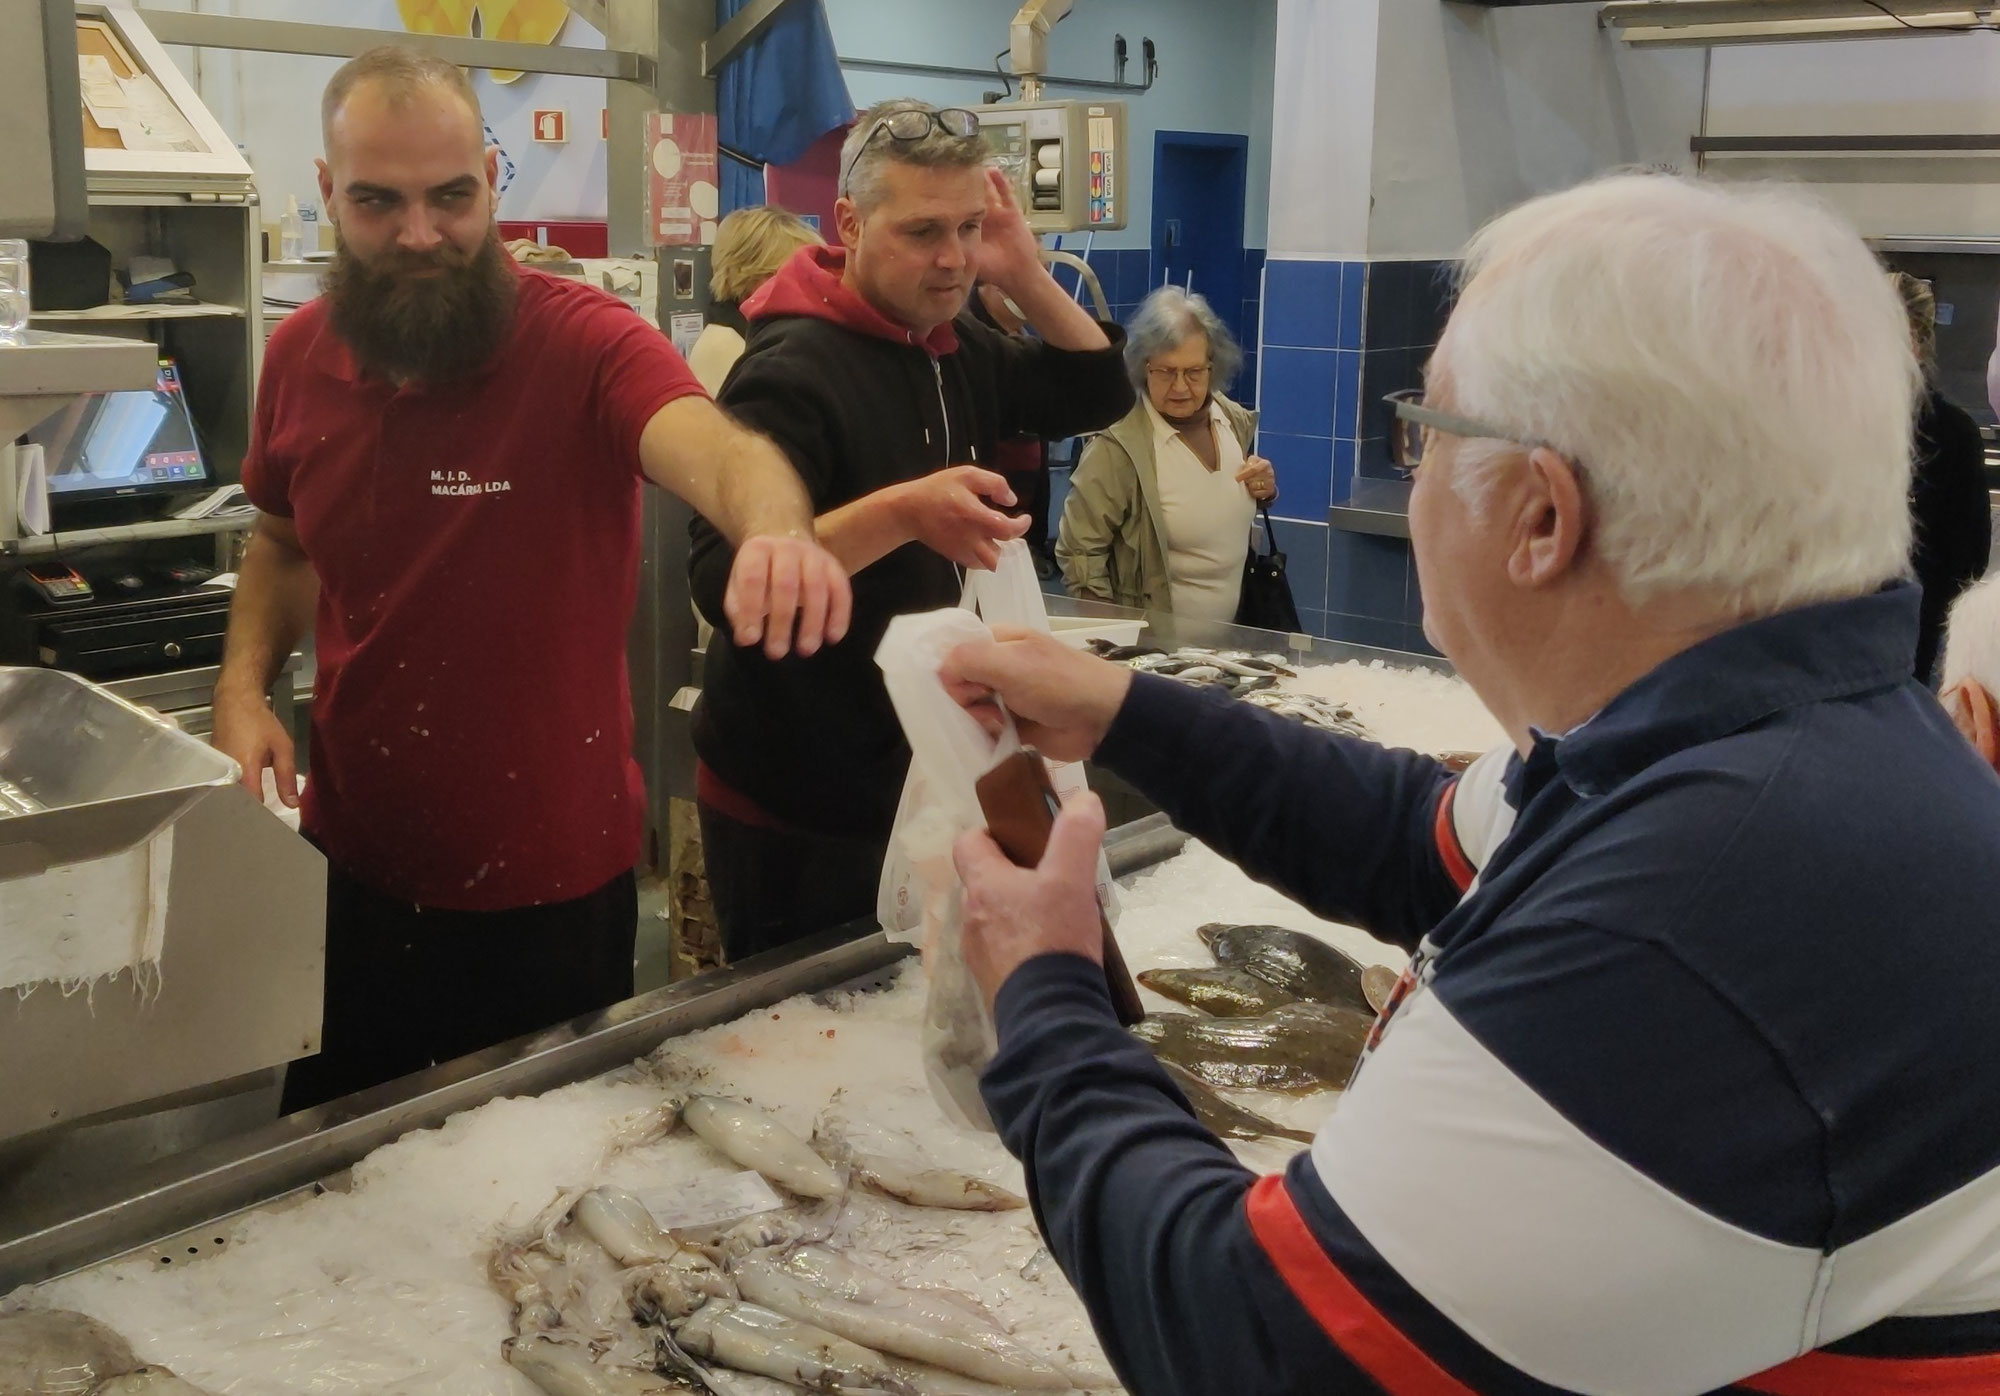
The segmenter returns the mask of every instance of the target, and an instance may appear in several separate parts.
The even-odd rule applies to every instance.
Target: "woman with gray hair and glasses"
[[[1258,509],[1278,497],[1271,463],[1252,454],[1256,416],[1221,393],[1241,366],[1242,354],[1226,326],[1202,297],[1168,285],[1148,296],[1129,328],[1125,358],[1140,400],[1134,410],[1088,445],[1074,473],[1059,532],[1057,556],[1072,595],[1201,619],[1231,621],[1236,617],[1251,527]]]

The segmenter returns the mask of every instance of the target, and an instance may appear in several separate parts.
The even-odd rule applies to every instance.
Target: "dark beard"
[[[340,240],[324,286],[332,326],[367,371],[398,382],[441,383],[467,378],[483,367],[502,346],[512,326],[518,277],[494,226],[477,251],[469,255],[448,242],[432,253],[416,254],[396,249],[365,263]],[[442,269],[436,276],[420,276],[413,273],[433,267]]]

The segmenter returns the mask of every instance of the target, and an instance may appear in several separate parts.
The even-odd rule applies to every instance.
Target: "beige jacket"
[[[1165,544],[1166,532],[1155,463],[1152,419],[1143,400],[1132,412],[1090,442],[1076,467],[1061,522],[1056,552],[1069,593],[1139,609],[1171,611],[1172,593]],[[1214,398],[1235,431],[1246,457],[1252,452],[1257,415],[1218,393]]]

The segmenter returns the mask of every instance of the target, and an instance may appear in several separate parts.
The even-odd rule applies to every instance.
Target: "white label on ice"
[[[663,1230],[684,1230],[718,1225],[780,1208],[784,1203],[764,1178],[753,1170],[706,1178],[691,1183],[640,1190],[636,1194]]]

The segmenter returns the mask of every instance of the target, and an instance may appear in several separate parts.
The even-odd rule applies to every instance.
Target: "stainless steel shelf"
[[[1404,481],[1372,479],[1357,479],[1345,499],[1334,502],[1329,512],[1329,526],[1340,530],[1406,539],[1410,537],[1408,510],[1410,486]]]
[[[84,309],[39,311],[31,313],[31,321],[38,322],[122,323],[175,319],[218,318],[243,318],[247,313],[244,307],[226,304],[192,303],[138,304],[113,303]]]
[[[46,556],[70,549],[111,543],[200,536],[242,531],[252,528],[255,514],[190,520],[168,519],[148,523],[66,531],[27,537],[9,542],[0,542],[0,557],[23,557]]]
[[[17,342],[0,344],[0,445],[8,442],[80,393],[151,389],[157,377],[157,350],[151,343],[140,340],[70,334],[31,329]]]

